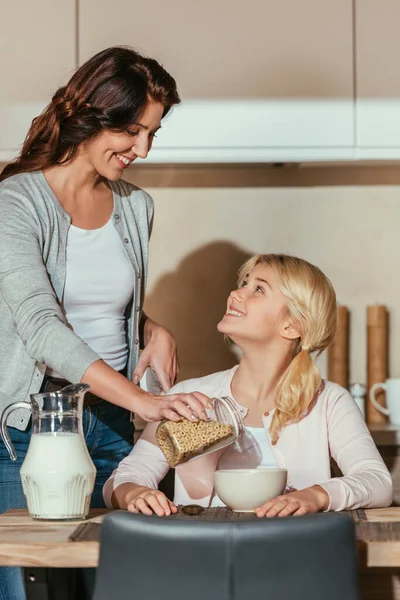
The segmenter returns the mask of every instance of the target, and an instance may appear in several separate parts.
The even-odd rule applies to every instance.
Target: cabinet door
[[[400,158],[400,71],[399,67],[400,49],[400,1],[394,0],[357,0],[356,9],[356,142],[359,149],[358,154],[362,158]]]
[[[307,155],[317,159],[327,153],[333,156],[351,152],[354,143],[353,120],[352,0],[249,0],[243,2],[236,0],[179,0],[143,2],[116,0],[111,4],[105,0],[80,0],[79,17],[80,62],[107,46],[128,44],[159,60],[175,76],[184,101],[167,120],[151,154],[155,160],[264,160],[297,157],[299,147]]]
[[[0,21],[0,51],[1,55],[0,70],[0,160],[7,161],[13,157],[24,140],[32,119],[41,112],[55,91],[70,75],[76,65],[75,0],[16,0],[8,3],[2,9],[2,17]]]

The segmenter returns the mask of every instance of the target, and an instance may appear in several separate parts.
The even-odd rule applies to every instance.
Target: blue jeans
[[[133,446],[134,427],[130,419],[129,411],[105,401],[96,404],[84,406],[83,415],[83,430],[90,455],[97,470],[95,484],[91,502],[91,508],[98,508],[105,507],[102,495],[102,489],[105,482],[121,460],[130,452]],[[11,461],[4,443],[0,439],[0,514],[11,508],[26,508],[26,502],[19,474],[20,468],[27,452],[31,435],[31,425],[24,432],[9,426],[9,434],[16,451],[17,458],[15,462]],[[25,600],[25,594],[21,569],[17,567],[0,567],[0,600]]]

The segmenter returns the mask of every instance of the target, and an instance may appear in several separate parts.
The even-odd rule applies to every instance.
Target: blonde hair
[[[281,377],[276,388],[276,406],[269,430],[272,444],[276,444],[280,432],[287,423],[298,421],[305,416],[321,385],[321,375],[310,355],[313,351],[320,354],[329,346],[334,337],[336,329],[336,296],[332,284],[319,268],[300,258],[282,254],[255,255],[240,268],[238,275],[240,285],[248,273],[258,264],[268,265],[272,268],[278,287],[287,300],[287,315],[300,331],[300,337],[293,341],[293,357],[288,367]]]

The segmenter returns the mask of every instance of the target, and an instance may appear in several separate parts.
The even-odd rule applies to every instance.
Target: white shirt
[[[125,326],[125,310],[132,297],[134,285],[134,271],[111,219],[101,228],[93,230],[85,230],[71,225],[68,233],[66,255],[66,278],[63,299],[63,307],[68,323],[72,330],[92,348],[108,365],[117,370],[122,370],[126,365],[128,349]]]
[[[288,469],[287,491],[304,488],[317,484],[321,485],[330,496],[329,510],[346,510],[364,507],[373,508],[390,506],[392,499],[392,479],[374,443],[361,412],[348,391],[336,384],[325,380],[307,417],[287,426],[280,432],[277,444],[271,448],[278,467]],[[157,442],[156,435],[157,424],[148,423],[142,435],[129,455],[123,459],[105,484],[103,491],[106,506],[112,508],[111,497],[114,489],[123,483],[132,482],[155,490],[170,469],[168,462]],[[205,507],[209,506],[214,492],[214,475],[228,449],[223,449],[177,466],[175,470],[175,504],[198,504]],[[211,398],[229,396],[244,420],[248,413],[248,408],[239,404],[232,394],[231,383],[238,367],[199,378],[182,381],[169,390],[168,394],[200,392]],[[260,455],[256,452],[251,456],[238,452],[236,469],[250,462],[250,468],[260,467]],[[269,431],[274,411],[262,416],[265,438],[270,441]],[[337,462],[344,477],[331,477],[331,457]],[[249,436],[242,435],[239,439],[246,438],[251,443]]]
[[[238,447],[238,443],[231,445],[221,457],[218,463],[218,470],[227,469],[260,468],[272,468],[277,466],[269,440],[263,427],[258,428],[250,427],[245,427],[245,431]],[[216,493],[212,499],[211,506],[225,506]]]

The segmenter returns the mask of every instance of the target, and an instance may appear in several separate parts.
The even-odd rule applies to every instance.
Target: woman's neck
[[[275,406],[275,391],[278,381],[289,365],[292,359],[292,351],[290,347],[286,346],[275,346],[260,352],[259,348],[253,349],[242,348],[243,354],[239,366],[234,375],[231,384],[233,396],[242,404],[248,407],[253,406],[261,407],[265,410],[272,410]]]
[[[90,195],[95,191],[107,184],[103,177],[85,160],[85,157],[78,154],[72,161],[65,164],[56,165],[44,171],[46,177],[50,186],[67,193],[73,198]]]
[[[44,172],[47,181],[65,212],[70,216],[72,224],[83,229],[97,229],[105,225],[110,219],[114,204],[112,190],[107,181],[98,174],[88,163],[78,156],[72,162],[65,165],[58,165]]]

